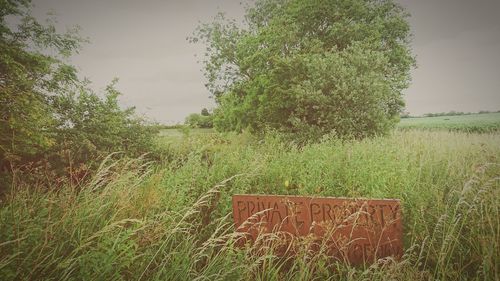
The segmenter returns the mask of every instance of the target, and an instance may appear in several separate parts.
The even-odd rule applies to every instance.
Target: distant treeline
[[[179,129],[184,127],[184,125],[182,124],[167,125],[163,125],[163,124],[158,126],[158,129]]]
[[[213,128],[213,115],[208,109],[204,108],[203,108],[200,113],[193,113],[188,115],[185,119],[184,123],[182,124],[179,123],[171,125],[163,125],[163,124],[158,126],[159,129],[180,129],[188,127],[191,128]]]
[[[453,111],[453,110],[448,112],[430,113],[426,113],[421,116],[414,116],[407,112],[402,113],[400,116],[402,118],[411,118],[426,117],[430,117],[451,116],[469,115],[478,114],[499,113],[500,113],[500,110],[496,111],[491,111],[483,110],[476,112],[467,112]]]
[[[185,125],[190,127],[193,128],[213,128],[213,115],[208,109],[204,108],[203,107],[200,114],[196,113],[193,113],[187,116],[185,120]]]

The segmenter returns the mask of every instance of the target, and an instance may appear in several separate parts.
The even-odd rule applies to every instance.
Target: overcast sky
[[[56,12],[60,27],[79,25],[82,29],[81,35],[89,38],[91,43],[85,45],[79,54],[72,57],[71,62],[77,66],[82,76],[89,78],[96,90],[101,90],[115,77],[119,78],[118,89],[124,93],[120,100],[124,106],[136,106],[139,113],[159,122],[168,123],[182,122],[189,113],[198,112],[204,107],[213,108],[214,104],[203,84],[205,80],[201,71],[202,65],[196,61],[202,57],[203,46],[188,43],[186,37],[192,34],[199,22],[207,22],[219,11],[224,11],[232,18],[243,19],[243,8],[238,0],[90,0],[33,0],[35,7],[33,11],[38,18],[50,11]],[[411,87],[405,91],[407,110],[413,115],[454,110],[461,111],[500,110],[500,0],[398,0],[411,14],[410,22],[414,36],[413,47],[418,66],[412,73],[413,81]]]

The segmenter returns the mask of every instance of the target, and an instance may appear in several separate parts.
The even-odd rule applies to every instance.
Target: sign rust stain
[[[403,253],[402,236],[402,223],[400,201],[395,199],[359,199],[291,196],[253,195],[234,195],[232,199],[233,207],[233,214],[236,230],[247,234],[248,238],[255,240],[259,234],[274,232],[289,234],[293,237],[300,236],[312,238],[317,249],[326,245],[328,255],[344,261],[354,264],[370,263],[377,259],[391,256],[399,259]]]

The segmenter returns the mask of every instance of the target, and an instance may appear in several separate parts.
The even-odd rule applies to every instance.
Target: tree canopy
[[[331,133],[344,137],[361,138],[387,132],[395,125],[404,106],[402,90],[409,86],[411,68],[415,64],[410,45],[410,29],[407,19],[408,15],[402,7],[390,0],[321,0],[313,1],[291,0],[257,0],[254,6],[246,7],[245,22],[241,24],[227,18],[222,14],[217,15],[213,22],[199,26],[191,40],[195,42],[201,39],[207,46],[205,55],[204,70],[208,81],[207,86],[219,106],[214,110],[214,126],[223,131],[248,129],[259,132],[272,129],[296,136],[315,138]]]

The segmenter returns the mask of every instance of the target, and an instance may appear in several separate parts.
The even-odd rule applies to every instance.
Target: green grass
[[[483,114],[476,114],[452,116],[426,117],[421,117],[403,118],[398,125],[398,128],[405,129],[444,129],[468,132],[489,132],[500,131],[500,113],[487,113]]]
[[[159,135],[165,137],[169,137],[178,138],[187,135],[187,136],[192,135],[207,134],[214,133],[214,130],[209,128],[196,128],[192,129],[188,128],[181,128],[177,129],[161,129]]]
[[[32,186],[19,186],[0,203],[0,274],[2,280],[259,280],[499,280],[500,274],[500,133],[477,134],[443,131],[404,130],[385,137],[343,143],[333,139],[317,144],[299,147],[281,142],[278,137],[268,136],[262,141],[247,135],[196,134],[160,137],[158,151],[162,163],[148,164],[140,159],[107,160],[90,183],[80,186],[48,191]],[[295,257],[279,258],[272,248],[234,248],[233,243],[238,237],[233,231],[231,216],[231,195],[237,193],[295,194],[329,196],[400,198],[403,206],[405,256],[398,262],[384,261],[365,267],[351,267],[345,264],[333,263],[324,255],[313,255],[302,246]]]

